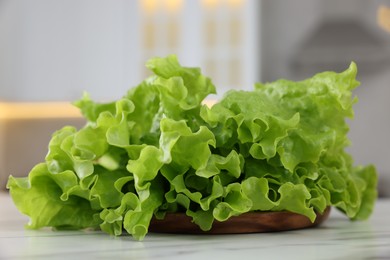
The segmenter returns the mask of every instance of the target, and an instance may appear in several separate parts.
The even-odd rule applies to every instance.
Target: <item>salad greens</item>
[[[68,125],[53,134],[45,161],[35,166],[26,178],[9,177],[8,186],[14,202],[19,210],[30,217],[29,228],[35,229],[47,226],[63,229],[99,228],[113,235],[121,235],[124,230],[138,240],[142,240],[147,233],[152,217],[163,218],[167,212],[184,212],[203,230],[209,230],[215,221],[222,221],[249,211],[279,211],[286,210],[304,215],[314,222],[317,212],[323,212],[327,206],[335,206],[353,220],[367,219],[371,214],[377,195],[377,176],[374,166],[354,167],[352,157],[344,151],[349,142],[347,137],[348,127],[344,119],[353,117],[352,106],[356,101],[351,92],[359,83],[355,80],[357,69],[354,63],[343,73],[324,72],[299,82],[280,80],[272,83],[256,84],[253,91],[230,90],[221,100],[209,108],[201,102],[210,94],[215,93],[215,88],[210,79],[201,74],[200,69],[183,67],[178,62],[176,56],[172,55],[165,58],[153,58],[145,64],[154,74],[129,91],[122,99],[111,103],[96,103],[85,94],[83,98],[75,103],[87,120],[87,124],[79,130]]]

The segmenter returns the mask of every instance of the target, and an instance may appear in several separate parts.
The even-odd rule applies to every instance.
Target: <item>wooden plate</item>
[[[330,211],[330,207],[327,207],[323,214],[317,214],[317,218],[313,224],[306,216],[286,211],[278,212],[253,212],[245,213],[239,216],[232,217],[223,222],[214,221],[211,231],[202,231],[197,225],[192,222],[192,218],[184,214],[186,213],[167,213],[164,219],[160,220],[153,218],[149,227],[149,231],[159,233],[202,234],[233,234],[254,233],[271,232],[292,230],[305,228],[314,227],[324,222],[328,218]]]

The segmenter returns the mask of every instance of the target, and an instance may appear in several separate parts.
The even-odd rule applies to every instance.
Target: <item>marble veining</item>
[[[53,231],[48,228],[37,230],[27,230],[23,228],[29,219],[17,211],[8,194],[0,192],[0,259],[140,259],[222,259],[226,260],[231,259],[300,259],[390,259],[390,222],[387,218],[390,214],[390,199],[384,199],[377,202],[374,213],[369,221],[350,221],[333,208],[329,219],[320,226],[316,228],[274,233],[227,235],[189,235],[157,234],[149,233],[143,242],[134,241],[131,236],[112,237],[103,232],[91,230],[81,231]]]

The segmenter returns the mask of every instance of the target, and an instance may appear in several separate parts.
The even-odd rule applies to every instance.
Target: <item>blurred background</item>
[[[273,0],[112,0],[0,0],[0,188],[4,188],[9,174],[25,177],[33,165],[44,159],[51,133],[67,124],[81,127],[84,123],[77,110],[68,103],[81,98],[83,91],[88,91],[93,99],[104,102],[117,99],[150,74],[143,65],[150,57],[176,54],[183,65],[201,67],[203,72],[212,78],[217,87],[218,94],[209,98],[217,99],[230,89],[252,89],[253,83],[271,81],[281,78],[300,80],[325,70],[344,71],[353,60],[357,63],[360,86],[355,93],[359,98],[359,102],[355,107],[355,119],[350,122],[352,144],[349,150],[357,164],[375,164],[380,174],[380,196],[390,196],[390,137],[390,101],[390,10],[390,0],[297,0],[293,1]]]

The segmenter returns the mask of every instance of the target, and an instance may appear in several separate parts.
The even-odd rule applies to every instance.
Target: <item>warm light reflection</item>
[[[70,103],[64,102],[39,102],[41,103],[25,102],[21,103],[17,102],[0,102],[0,120],[9,119],[33,119],[56,118],[76,118],[82,116],[78,108],[74,106]],[[216,101],[207,99],[202,103],[210,107],[216,103]]]
[[[175,13],[179,12],[182,8],[183,4],[183,0],[165,0],[165,6],[169,12]]]
[[[381,6],[378,9],[378,13],[377,20],[380,27],[388,32],[390,32],[390,9],[389,7]]]
[[[201,2],[203,6],[211,10],[216,9],[220,3],[220,0],[202,0]]]
[[[184,2],[183,0],[140,0],[140,4],[142,8],[146,13],[151,14],[155,14],[161,7],[166,9],[166,10],[170,12],[175,13],[179,12],[182,9]]]
[[[239,8],[243,6],[244,2],[244,0],[228,0],[228,3],[231,8]]]
[[[39,102],[41,103],[25,102],[21,103],[17,102],[0,102],[0,119],[28,119],[51,118],[66,118],[81,117],[81,114],[78,108],[74,107],[72,104],[65,102]]]
[[[234,9],[237,8],[241,8],[244,4],[245,0],[203,0],[201,1],[203,6],[211,10],[217,9],[218,6],[222,4],[227,4],[230,8]]]
[[[155,13],[158,8],[158,1],[156,0],[140,0],[140,3],[144,11],[151,14]]]
[[[217,104],[217,101],[212,99],[207,99],[205,100],[201,103],[207,106],[208,107],[212,107],[216,102]]]

